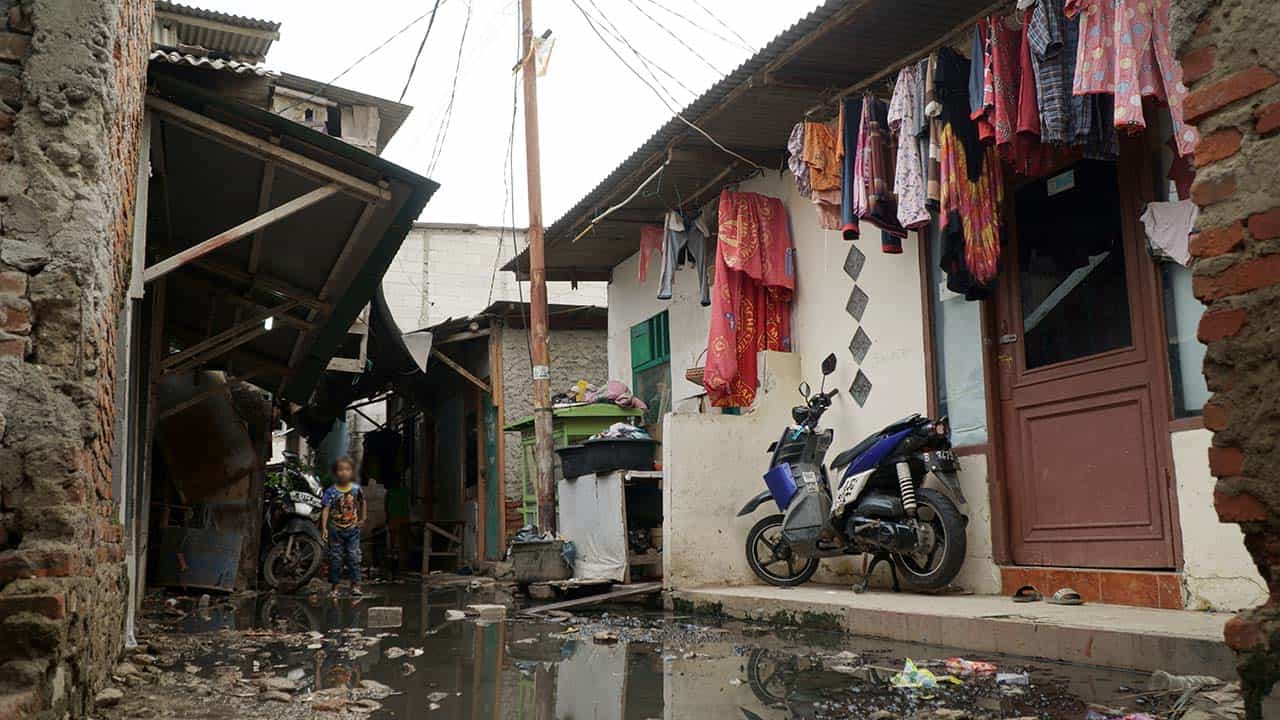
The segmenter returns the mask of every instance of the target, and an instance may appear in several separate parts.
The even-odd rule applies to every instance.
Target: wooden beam
[[[215,395],[222,393],[229,393],[230,389],[229,383],[223,382],[201,391],[191,397],[176,404],[160,412],[159,419],[162,420],[177,414],[189,408],[202,403]]]
[[[236,364],[242,367],[252,368],[253,376],[259,376],[265,374],[276,376],[288,377],[293,374],[292,369],[269,358],[252,351],[241,348],[236,348],[227,353]],[[169,325],[167,329],[175,337],[184,342],[194,343],[202,341],[204,337],[201,332],[184,326]],[[248,372],[242,371],[235,374],[238,378],[244,379],[248,376]]]
[[[662,581],[617,586],[619,588],[606,593],[557,602],[523,610],[520,614],[527,615],[538,615],[551,611],[592,605],[632,596],[659,592],[662,587]]]
[[[313,190],[238,225],[196,245],[155,264],[145,270],[143,276],[144,282],[149,282],[197,259],[271,224],[290,216],[339,192],[338,186],[331,184]]]
[[[243,297],[215,284],[194,276],[184,276],[183,282],[202,287],[214,295],[216,299],[235,306],[240,310],[259,311],[266,310],[267,307],[247,297]],[[306,331],[312,330],[317,326],[289,313],[283,313],[275,316],[276,319],[296,329]],[[238,316],[235,322],[239,322]]]
[[[507,547],[505,494],[506,482],[506,453],[504,428],[506,424],[505,407],[505,383],[502,341],[505,334],[501,320],[495,320],[496,326],[490,326],[489,346],[492,390],[491,399],[495,407],[495,443],[497,458],[495,471],[497,476],[499,505],[498,510],[498,548]]]
[[[296,152],[283,148],[268,141],[152,95],[147,95],[145,106],[163,115],[166,119],[190,131],[242,152],[255,156],[267,161],[274,161],[308,177],[340,186],[344,192],[371,203],[381,204],[391,201],[391,192],[377,184],[363,180]]]
[[[208,351],[215,349],[231,349],[267,331],[264,325],[265,320],[286,312],[298,305],[297,301],[289,301],[275,307],[263,310],[228,329],[162,360],[162,367],[167,371],[187,367],[210,357]],[[246,334],[253,335],[247,339],[240,340]]]
[[[261,182],[260,181],[258,211],[260,215],[267,212],[270,208],[270,200],[275,178],[275,162],[265,162]],[[257,273],[260,261],[261,247],[264,235],[264,229],[260,228],[254,233],[246,270],[252,275]]]
[[[473,384],[486,392],[490,392],[489,385],[477,377],[455,361],[433,347],[430,354],[435,357]]]
[[[259,275],[251,275],[243,270],[223,263],[207,259],[200,259],[193,262],[193,266],[205,271],[234,281],[252,285],[258,289],[285,299],[297,300],[299,305],[321,314],[327,314],[331,309],[331,305],[318,299],[314,294],[269,276]]]

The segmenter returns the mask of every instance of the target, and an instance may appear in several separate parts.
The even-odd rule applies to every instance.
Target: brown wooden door
[[[1010,547],[1015,564],[1107,568],[1166,568],[1175,565],[1170,503],[1160,445],[1166,402],[1158,384],[1161,356],[1151,339],[1156,316],[1150,264],[1141,235],[1135,182],[1120,181],[1128,169],[1088,159],[1044,178],[1010,189],[1012,238],[1005,250],[997,317],[997,357],[1002,450],[1008,498]]]

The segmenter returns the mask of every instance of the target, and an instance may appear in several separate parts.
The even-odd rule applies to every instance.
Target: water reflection
[[[1112,702],[1143,681],[1134,674],[996,659],[1003,669],[1031,669],[1035,686],[1012,692],[989,679],[927,693],[907,693],[890,687],[887,678],[906,656],[923,662],[956,654],[945,649],[790,630],[749,628],[736,624],[710,628],[706,620],[632,611],[604,619],[598,614],[563,624],[513,619],[497,622],[449,621],[445,613],[495,598],[463,587],[420,592],[415,585],[373,586],[374,596],[357,600],[271,595],[232,610],[215,608],[183,620],[185,632],[242,631],[203,664],[238,664],[244,673],[269,672],[295,680],[300,694],[339,688],[369,688],[368,680],[387,686],[396,693],[384,698],[372,718],[466,718],[472,720],[609,720],[661,718],[760,719],[862,717],[882,708],[904,715],[941,704],[997,716],[1085,719],[1088,702]],[[369,607],[399,606],[404,620],[398,628],[370,628]],[[605,626],[620,636],[617,643],[595,643],[591,634]]]

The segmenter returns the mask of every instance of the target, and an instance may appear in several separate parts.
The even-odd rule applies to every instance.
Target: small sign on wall
[[[1069,170],[1052,177],[1047,180],[1047,195],[1051,197],[1062,192],[1069,190],[1075,187],[1075,183],[1074,170]]]

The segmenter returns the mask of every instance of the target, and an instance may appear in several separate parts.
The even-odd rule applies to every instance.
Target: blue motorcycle
[[[861,554],[871,559],[855,589],[865,590],[868,578],[880,562],[888,562],[893,572],[893,589],[936,590],[947,586],[957,575],[965,558],[967,516],[959,509],[966,504],[958,479],[959,464],[952,450],[946,418],[937,421],[915,414],[888,425],[837,456],[829,467],[841,477],[833,493],[824,457],[833,442],[834,430],[817,428],[839,390],[824,391],[826,379],[836,368],[836,357],[830,354],[822,363],[823,385],[816,394],[803,381],[799,388],[805,403],[792,409],[793,422],[769,448],[773,456],[764,479],[768,489],[751,499],[737,515],[743,517],[772,501],[780,511],[758,521],[746,537],[746,558],[755,575],[768,584],[785,587],[801,585],[814,575],[822,558]]]

